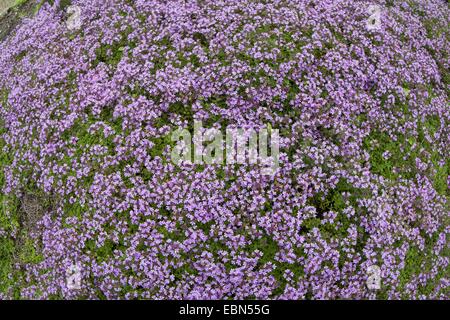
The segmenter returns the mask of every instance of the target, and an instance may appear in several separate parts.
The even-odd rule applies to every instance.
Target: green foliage
[[[43,260],[43,256],[37,252],[37,250],[33,241],[29,239],[26,239],[24,244],[23,245],[20,249],[19,258],[20,256],[20,261],[24,262],[25,263],[38,263],[42,261]]]
[[[447,185],[447,179],[450,173],[450,160],[444,158],[436,151],[434,147],[425,137],[424,130],[432,134],[437,131],[440,125],[440,119],[436,116],[428,116],[424,122],[418,124],[418,129],[417,136],[399,134],[395,140],[386,133],[375,131],[365,138],[363,144],[365,149],[369,152],[370,158],[371,171],[384,177],[393,180],[400,178],[414,179],[417,173],[416,159],[419,159],[435,170],[434,174],[426,172],[434,182],[435,189],[439,194],[449,196],[450,192]],[[385,152],[389,153],[388,157],[382,157]],[[439,164],[442,160],[446,160],[443,165]],[[429,153],[429,158],[424,156]]]
[[[130,25],[122,32],[120,41],[116,41],[111,44],[107,44],[103,43],[95,50],[96,58],[93,64],[94,69],[98,64],[103,63],[111,66],[116,67],[121,60],[123,56],[125,48],[132,48],[136,47],[136,44],[128,39],[129,34],[133,31]]]
[[[425,250],[421,250],[415,246],[411,246],[408,251],[405,258],[405,266],[401,272],[399,278],[399,284],[400,290],[404,290],[405,286],[411,281],[414,276],[417,276],[422,273],[430,273],[433,267],[433,261],[440,257],[432,250],[437,240],[438,231],[434,234],[427,238]],[[447,266],[447,268],[438,270],[437,276],[430,280],[425,285],[419,286],[418,295],[428,295],[432,293],[439,283],[441,279],[447,278],[450,273],[450,266]],[[441,254],[444,257],[450,258],[450,250],[447,246]],[[409,296],[404,296],[406,300]]]
[[[370,157],[371,171],[389,179],[395,179],[400,175],[394,172],[394,168],[403,168],[407,170],[415,167],[415,157],[411,154],[405,161],[403,158],[406,154],[410,154],[411,150],[411,146],[413,142],[412,137],[406,142],[405,137],[401,137],[396,141],[392,140],[386,133],[378,132],[373,132],[364,140],[364,147],[369,151]],[[409,172],[404,172],[406,178],[412,178],[415,176],[415,172]],[[389,151],[389,158],[385,159],[382,154]],[[402,152],[402,147],[406,148],[406,150]]]
[[[0,237],[0,292],[5,293],[14,285],[12,277],[13,271],[13,257],[15,249],[14,243],[12,239],[9,239],[5,237]]]

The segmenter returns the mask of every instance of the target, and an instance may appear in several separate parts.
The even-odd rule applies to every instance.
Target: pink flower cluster
[[[50,199],[37,228],[30,235],[40,258],[21,267],[26,271],[20,283],[20,297],[39,299],[52,298],[245,299],[370,299],[374,298],[449,299],[449,221],[450,177],[449,36],[450,10],[445,0],[378,1],[322,0],[211,0],[193,1],[171,0],[78,0],[71,3],[81,8],[81,29],[67,29],[67,14],[56,4],[44,4],[35,16],[25,20],[0,46],[0,116],[3,128],[4,151],[12,160],[5,170],[4,193],[19,197],[32,191]],[[190,128],[195,120],[201,120],[204,127],[259,127],[268,124],[280,131],[280,164],[274,176],[263,176],[256,165],[174,165],[170,160],[170,133],[178,127]],[[67,270],[76,263],[83,272],[80,291],[67,287]],[[367,268],[374,264],[381,268],[380,290],[367,289]],[[380,30],[367,30],[368,6],[375,4],[381,9]]]

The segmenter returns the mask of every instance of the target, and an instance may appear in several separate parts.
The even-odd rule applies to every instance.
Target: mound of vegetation
[[[162,1],[158,0],[82,0],[33,3],[36,13],[23,19],[0,44],[0,104],[2,209],[0,213],[0,297],[44,299],[104,298],[195,299],[298,299],[449,298],[450,109],[449,104],[449,6],[444,0],[370,1],[326,0],[235,0]],[[266,125],[280,133],[280,164],[273,175],[264,175],[256,164],[174,164],[170,158],[172,132],[180,127],[192,130],[194,121],[202,121],[204,129],[233,127],[260,128]],[[366,286],[370,266],[380,267],[380,290],[371,290]],[[75,264],[81,271],[81,287],[74,289],[67,283],[67,271]],[[369,6],[376,4],[381,15],[374,25]],[[79,12],[79,28],[67,23]],[[79,10],[66,11],[70,4]]]

